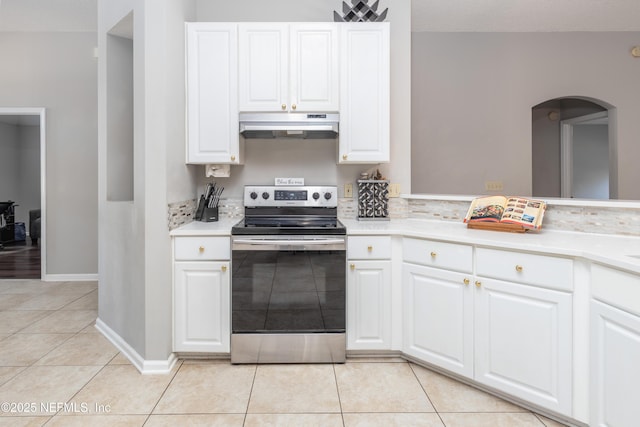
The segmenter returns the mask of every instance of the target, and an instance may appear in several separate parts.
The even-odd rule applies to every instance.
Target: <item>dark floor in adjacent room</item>
[[[39,279],[41,276],[41,255],[40,246],[29,243],[24,242],[4,243],[4,249],[0,249],[0,279]]]

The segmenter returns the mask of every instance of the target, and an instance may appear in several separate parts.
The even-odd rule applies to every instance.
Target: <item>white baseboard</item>
[[[146,360],[141,356],[125,341],[114,331],[101,320],[98,318],[95,325],[96,329],[102,333],[142,374],[169,374],[176,362],[177,358],[174,353],[170,354],[167,360]]]
[[[80,281],[98,281],[98,274],[45,274],[41,280],[48,282],[57,282]]]

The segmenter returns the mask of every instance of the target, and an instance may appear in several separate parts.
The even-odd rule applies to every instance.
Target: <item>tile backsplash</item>
[[[545,214],[543,229],[553,230],[636,236],[640,237],[640,209],[627,207],[569,206],[549,205]],[[391,219],[413,218],[445,221],[462,222],[469,206],[470,201],[427,199],[403,197],[389,199],[389,215]],[[173,203],[168,205],[168,226],[171,230],[194,220],[196,205],[196,199]],[[238,218],[243,217],[243,201],[239,199],[221,199],[219,207],[219,217]],[[338,200],[338,216],[342,218],[357,218],[357,198],[343,198]]]

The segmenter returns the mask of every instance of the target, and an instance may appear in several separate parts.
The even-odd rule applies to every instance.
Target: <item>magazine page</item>
[[[465,223],[470,222],[499,222],[502,218],[507,200],[504,196],[486,196],[474,199],[464,220]]]
[[[539,229],[541,226],[542,219],[546,206],[543,201],[529,199],[518,197],[510,197],[507,200],[504,212],[502,218],[502,222],[507,223],[516,223],[528,228]]]

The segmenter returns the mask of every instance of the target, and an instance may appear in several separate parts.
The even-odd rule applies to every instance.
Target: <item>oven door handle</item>
[[[279,248],[288,249],[292,249],[296,248],[303,249],[311,247],[317,248],[322,247],[327,247],[325,249],[341,250],[345,248],[345,239],[330,239],[312,239],[308,240],[300,239],[296,240],[278,239],[233,239],[233,249],[251,249],[252,247],[258,250],[258,248],[262,248],[266,249],[266,247],[277,249]]]

